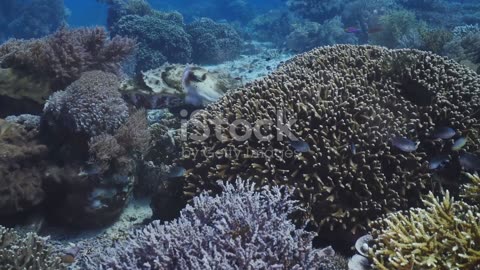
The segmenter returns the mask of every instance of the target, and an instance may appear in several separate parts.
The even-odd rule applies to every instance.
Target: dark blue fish
[[[100,174],[102,171],[101,167],[97,165],[93,164],[89,164],[82,169],[78,175],[79,176],[91,176]]]
[[[356,153],[356,147],[354,143],[351,143],[350,145],[350,149],[353,155],[357,154]]]
[[[459,158],[459,162],[462,167],[467,170],[471,170],[476,171],[480,170],[480,157],[470,153],[462,153]]]
[[[433,137],[439,139],[448,139],[452,138],[456,134],[455,130],[449,127],[439,127],[435,129],[433,133]]]
[[[295,150],[295,151],[303,153],[305,152],[309,152],[310,150],[310,146],[304,141],[299,139],[299,140],[292,141],[291,139],[290,144]]]
[[[467,141],[468,140],[464,137],[461,137],[457,139],[452,146],[452,150],[457,151],[461,149],[466,145]]]
[[[173,166],[170,170],[169,174],[167,175],[171,178],[175,178],[182,177],[185,175],[186,169],[184,167],[180,166]]]
[[[401,150],[405,152],[412,152],[417,150],[419,143],[419,142],[416,143],[406,138],[402,137],[395,137],[391,139],[392,145]]]
[[[450,160],[448,155],[440,155],[432,158],[429,162],[429,169],[434,170],[444,167]]]

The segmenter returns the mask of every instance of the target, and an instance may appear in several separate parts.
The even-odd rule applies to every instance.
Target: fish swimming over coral
[[[182,78],[182,85],[186,95],[184,103],[199,107],[205,106],[219,99],[224,93],[215,88],[214,82],[210,80],[208,73],[199,68],[187,66],[184,71]]]
[[[404,137],[395,137],[391,139],[391,142],[393,146],[405,152],[412,152],[416,150],[417,150],[418,146],[419,146],[420,142],[414,142]]]

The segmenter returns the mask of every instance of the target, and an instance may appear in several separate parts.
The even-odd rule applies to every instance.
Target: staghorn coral
[[[299,208],[296,203],[290,199],[291,192],[281,187],[266,187],[257,192],[252,183],[237,180],[235,184],[219,184],[224,191],[221,196],[211,197],[204,193],[194,199],[192,204],[183,209],[179,218],[163,225],[158,221],[130,233],[127,240],[118,243],[97,258],[92,258],[88,269],[272,269],[312,269],[321,265],[327,270],[339,270],[346,265],[345,259],[333,255],[331,248],[316,251],[311,244],[314,234],[295,227],[286,217]],[[337,263],[329,262],[338,259]]]
[[[126,57],[132,53],[135,47],[135,43],[132,39],[117,37],[109,39],[104,28],[96,27],[98,28],[84,28],[69,30],[64,28],[47,37],[41,39],[23,40],[11,40],[0,46],[0,65],[4,68],[9,68],[29,74],[33,74],[49,82],[52,90],[58,90],[62,89],[80,77],[83,72],[94,70],[100,70],[115,73],[119,72],[120,64]]]
[[[469,183],[462,185],[461,196],[463,198],[468,202],[478,206],[480,206],[480,178],[478,174],[470,174],[468,173],[466,174],[470,181]]]
[[[127,106],[117,89],[121,83],[115,75],[101,71],[90,71],[84,73],[79,79],[67,87],[65,91],[60,91],[53,94],[45,104],[43,120],[50,128],[61,129],[61,132],[67,132],[90,137],[104,133],[114,134],[112,133],[122,125],[129,115]]]
[[[369,251],[369,255],[376,269],[386,270],[391,269],[414,269],[437,270],[464,269],[479,269],[480,263],[480,215],[477,207],[470,206],[460,201],[455,201],[447,191],[443,199],[435,198],[431,192],[424,201],[425,209],[412,209],[404,213],[393,213],[378,221],[372,223],[372,235],[375,241]]]
[[[201,18],[191,23],[186,26],[186,31],[190,36],[190,40],[193,50],[193,62],[201,64],[212,64],[221,63],[230,60],[232,60],[239,56],[243,45],[243,40],[235,30],[234,28],[227,24],[223,23],[217,23],[210,19],[206,18]]]
[[[42,186],[43,174],[46,167],[45,160],[48,151],[46,146],[39,143],[35,137],[36,133],[27,131],[20,125],[4,121],[0,119],[0,216],[10,215],[33,208],[43,202],[46,195]]]
[[[472,71],[454,62],[427,52],[412,50],[389,50],[383,47],[341,45],[316,49],[292,59],[272,74],[225,96],[205,110],[196,113],[189,122],[182,139],[183,156],[180,161],[187,171],[183,193],[188,197],[205,190],[218,193],[217,179],[234,179],[238,176],[251,179],[260,185],[284,184],[295,187],[295,195],[308,210],[305,214],[321,237],[331,237],[339,244],[343,239],[349,242],[350,233],[356,234],[366,230],[367,223],[387,212],[409,208],[420,204],[420,196],[430,188],[432,182],[427,159],[438,154],[441,148],[438,142],[426,141],[437,125],[450,126],[458,130],[478,130],[480,103],[480,78]],[[266,137],[258,138],[253,134],[245,140],[235,140],[229,131],[234,130],[241,136],[248,128],[232,125],[237,118],[246,121],[253,127],[258,120],[265,121],[259,131]],[[415,141],[424,141],[415,152],[405,153],[390,145],[392,136],[404,136]],[[307,143],[311,151],[291,154],[294,149],[284,135],[282,141],[275,138],[282,127],[282,134],[290,132]],[[480,140],[472,139],[465,150],[471,152],[479,152]],[[297,120],[289,128],[285,126],[289,120]],[[205,137],[205,130],[212,132]],[[458,168],[452,174],[459,174]]]
[[[55,256],[52,252],[52,248],[47,243],[48,238],[44,238],[39,236],[34,233],[28,233],[25,235],[19,235],[13,230],[0,226],[0,264],[2,269],[7,270],[17,270],[21,269],[38,270],[43,270],[47,269],[52,270],[60,270],[67,269],[59,257]]]
[[[444,48],[445,53],[450,57],[463,64],[473,69],[473,70],[477,70],[478,66],[480,63],[480,57],[475,57],[476,50],[479,48],[476,45],[476,41],[480,40],[480,25],[465,25],[455,27],[452,32],[453,34],[452,40],[445,45]]]

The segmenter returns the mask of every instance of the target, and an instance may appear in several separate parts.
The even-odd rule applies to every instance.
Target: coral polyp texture
[[[118,90],[120,83],[117,77],[113,74],[100,71],[86,72],[77,80],[67,87],[65,91],[60,91],[55,93],[50,97],[45,106],[43,119],[49,126],[56,128],[62,127],[62,131],[67,131],[73,134],[85,135],[89,137],[105,133],[113,134],[114,131],[122,125],[129,115],[127,106]]]
[[[91,258],[88,269],[274,269],[316,269],[320,267],[327,270],[335,270],[346,269],[346,259],[336,255],[331,248],[314,249],[311,244],[314,234],[298,228],[286,217],[298,208],[297,202],[290,199],[291,193],[286,188],[274,187],[266,187],[258,192],[252,183],[237,180],[234,184],[219,184],[223,191],[222,195],[214,197],[204,193],[194,199],[181,213],[178,219],[162,225],[158,220],[143,228],[130,233],[128,239],[119,243],[98,258]]]
[[[368,222],[390,211],[405,209],[419,204],[421,196],[431,188],[431,172],[428,168],[428,159],[442,151],[439,142],[428,140],[436,126],[450,126],[458,130],[478,132],[480,101],[480,77],[470,70],[454,62],[431,53],[414,50],[389,50],[383,47],[341,45],[315,49],[292,59],[268,77],[254,82],[229,94],[192,117],[186,130],[188,138],[182,142],[183,156],[180,161],[187,171],[184,192],[187,198],[204,190],[218,192],[217,179],[231,180],[240,177],[251,179],[260,186],[276,184],[295,187],[295,195],[307,210],[305,217],[320,232],[336,231],[340,234],[322,233],[338,237],[365,231]],[[415,151],[408,153],[394,147],[390,140],[397,135],[421,143]],[[307,150],[290,154],[295,150],[288,138],[277,139],[278,130],[290,132],[309,146]],[[242,125],[237,126],[232,122],[239,119],[245,120],[252,126],[262,120],[246,140],[238,140],[229,132],[234,129],[240,136],[249,131]],[[478,153],[480,143],[477,138],[472,138],[463,150]],[[286,124],[291,120],[296,120],[289,128]],[[203,136],[206,129],[211,131],[209,136]],[[257,138],[256,131],[266,136]],[[459,174],[458,169],[452,169],[454,174]],[[198,141],[191,135],[197,135]],[[284,121],[278,122],[277,117]]]
[[[53,254],[51,248],[47,243],[47,238],[40,237],[34,233],[29,233],[25,235],[19,235],[13,230],[0,226],[0,261],[1,269],[10,270],[24,269],[35,270],[45,270],[43,269],[60,270],[67,269],[65,265],[63,265],[61,259]]]
[[[424,201],[425,209],[412,209],[405,213],[394,213],[372,224],[373,228],[372,235],[374,239],[373,245],[369,252],[375,268],[383,270],[392,269],[415,269],[438,270],[461,269],[480,269],[480,215],[477,207],[470,206],[460,201],[456,201],[447,193],[443,199],[435,198],[431,192]]]

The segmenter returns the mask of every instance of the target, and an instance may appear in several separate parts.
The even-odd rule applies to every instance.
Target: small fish
[[[433,133],[433,137],[437,139],[448,139],[452,138],[456,134],[455,130],[449,127],[439,127],[435,129]]]
[[[405,152],[411,152],[416,151],[420,143],[421,142],[414,142],[406,138],[402,137],[395,137],[391,139],[392,145],[401,150]]]
[[[369,28],[367,32],[370,34],[378,33],[384,30],[382,26],[372,26],[374,27],[369,27]]]
[[[242,80],[242,78],[240,77],[236,77],[233,79],[238,80]]]
[[[267,71],[268,70],[271,70],[271,67],[270,66],[266,66]]]
[[[353,155],[357,154],[356,153],[356,147],[354,143],[351,143],[350,145],[350,149]]]
[[[464,137],[459,137],[461,138],[456,139],[453,144],[451,149],[455,151],[457,151],[461,149],[466,145],[467,141],[468,140]]]
[[[265,61],[270,61],[271,59],[271,57],[267,57],[266,59],[265,57]]]
[[[183,177],[185,175],[186,169],[184,167],[180,166],[173,166],[170,170],[168,177],[173,178]]]
[[[459,160],[460,165],[467,170],[471,170],[476,171],[480,170],[480,157],[479,157],[476,155],[469,153],[462,153],[464,154],[460,155]]]
[[[291,140],[290,143],[290,144],[295,150],[295,151],[303,153],[305,152],[309,152],[310,150],[310,146],[306,142],[301,140],[297,140],[295,141]]]
[[[82,169],[78,175],[79,176],[91,176],[100,174],[102,171],[101,167],[97,165],[93,164],[89,164]]]
[[[448,155],[440,155],[432,158],[429,162],[429,169],[434,170],[444,167],[450,160]]]
[[[360,29],[356,27],[348,27],[343,30],[347,33],[357,33],[361,32],[361,29]]]

